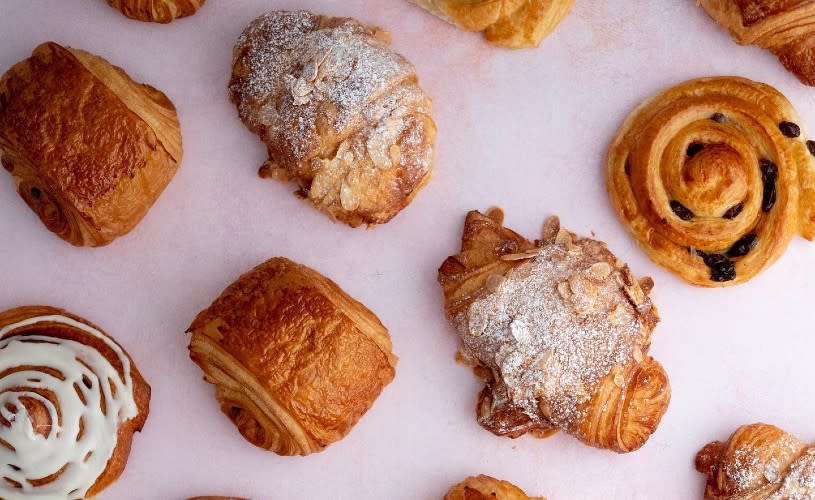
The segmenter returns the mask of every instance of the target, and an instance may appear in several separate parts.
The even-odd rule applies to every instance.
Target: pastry
[[[352,19],[319,16],[303,11],[294,12],[276,11],[262,16],[251,23],[240,37],[234,51],[232,79],[228,90],[245,125],[265,142],[270,157],[260,169],[260,176],[299,183],[297,194],[333,218],[354,227],[364,224],[370,226],[387,222],[408,204],[429,179],[436,128],[431,116],[431,101],[419,86],[414,67],[405,59],[391,50],[389,34],[377,28],[369,28]]]
[[[440,18],[468,31],[483,32],[489,42],[502,47],[515,49],[537,47],[545,37],[549,35],[569,12],[575,0],[410,0]]]
[[[217,398],[223,411],[250,443],[281,455],[306,455],[319,451],[344,437],[371,406],[382,390],[394,377],[397,358],[391,353],[391,341],[387,330],[372,312],[349,296],[334,283],[315,271],[284,258],[273,258],[246,273],[226,289],[214,303],[198,315],[188,330],[192,335],[189,348],[191,358],[205,372],[205,380],[215,385]]]
[[[212,496],[201,496],[197,497],[194,497],[187,500],[249,500],[245,498],[234,497]]]
[[[178,18],[189,16],[193,14],[204,5],[205,0],[107,0],[109,5],[120,10],[126,16],[132,19],[143,21],[161,23],[169,23]]]
[[[648,296],[653,285],[651,278],[635,279],[627,266],[613,255],[602,242],[576,236],[560,226],[555,216],[544,224],[542,239],[532,242],[504,227],[501,209],[492,209],[485,215],[473,210],[467,215],[460,254],[448,258],[439,269],[439,280],[444,292],[446,315],[462,339],[459,360],[472,366],[486,384],[479,397],[476,412],[479,424],[496,435],[515,438],[527,433],[544,438],[562,429],[588,445],[626,453],[641,447],[654,432],[670,401],[670,387],[665,371],[652,357],[646,355],[659,314]]]
[[[696,456],[696,469],[707,476],[704,498],[708,500],[805,500],[815,498],[815,447],[804,443],[786,432],[774,426],[760,423],[740,427],[725,443],[717,441],[707,444]]]
[[[807,140],[796,112],[786,98],[770,86],[737,77],[700,78],[683,83],[647,100],[630,114],[611,144],[606,166],[607,184],[611,202],[625,226],[652,260],[693,284],[708,287],[732,285],[747,281],[768,267],[783,254],[793,236],[799,234],[810,240],[815,236],[815,178],[812,156],[815,152],[815,142]]]
[[[13,66],[0,80],[0,148],[3,166],[13,175],[19,195],[35,211],[47,228],[69,243],[79,246],[102,246],[129,232],[141,220],[172,178],[181,160],[182,152],[180,129],[174,106],[165,95],[152,87],[136,83],[121,69],[90,53],[49,42],[36,47],[31,57]]]
[[[46,499],[76,499],[92,497],[114,482],[122,473],[126,465],[134,433],[141,430],[149,413],[150,388],[124,349],[104,332],[85,320],[56,308],[41,306],[26,306],[0,313],[0,497],[5,500]]]
[[[803,0],[699,0],[698,4],[702,6],[715,21],[728,30],[736,42],[742,45],[757,45],[772,52],[782,62],[785,67],[807,85],[815,85],[815,47],[811,42],[815,24],[815,3]]]
[[[542,497],[529,497],[519,488],[512,484],[506,481],[500,480],[484,475],[467,477],[465,480],[451,488],[445,496],[443,500],[546,500]]]

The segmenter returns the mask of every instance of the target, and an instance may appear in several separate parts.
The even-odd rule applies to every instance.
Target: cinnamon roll
[[[22,500],[34,498],[53,498],[76,499],[92,497],[114,482],[123,471],[127,462],[134,433],[141,430],[149,413],[150,388],[124,349],[103,331],[77,316],[52,307],[30,306],[0,312],[0,498],[7,500]]]

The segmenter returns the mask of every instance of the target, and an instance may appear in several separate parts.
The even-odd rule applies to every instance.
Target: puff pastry
[[[607,185],[611,201],[623,223],[652,260],[693,284],[712,287],[743,283],[764,270],[782,255],[794,235],[799,234],[810,240],[815,236],[815,179],[812,156],[815,152],[815,142],[806,140],[796,111],[784,96],[768,85],[736,77],[694,79],[669,89],[643,103],[631,113],[612,142],[607,161]]]
[[[815,3],[807,0],[699,0],[698,4],[702,6],[714,20],[728,30],[736,42],[742,45],[757,45],[772,52],[782,63],[785,67],[807,85],[815,85],[815,45],[811,42],[815,30]]]
[[[43,306],[28,306],[0,312],[0,498],[7,500],[23,500],[32,498],[67,499],[89,498],[103,490],[118,478],[126,466],[134,432],[141,431],[149,412],[150,388],[125,350],[103,331],[85,320],[59,309]]]
[[[240,277],[208,308],[200,313],[189,328],[191,333],[190,356],[204,371],[206,380],[216,386],[216,396],[222,409],[249,442],[282,455],[306,455],[317,452],[344,437],[371,406],[382,390],[394,377],[397,358],[391,353],[391,341],[387,330],[373,313],[345,293],[333,282],[313,270],[283,258],[273,258]]]
[[[181,133],[174,106],[163,93],[147,85],[135,83],[123,70],[90,53],[49,42],[36,47],[31,57],[13,66],[0,80],[0,151],[3,166],[13,175],[19,195],[35,211],[47,228],[69,243],[79,246],[102,246],[129,232],[143,217],[173,177],[182,157]]]
[[[178,18],[192,15],[205,4],[205,0],[107,0],[109,5],[120,10],[126,16],[132,19],[143,21],[161,23],[169,23]]]
[[[439,270],[439,281],[444,291],[446,315],[463,340],[459,359],[474,366],[487,385],[480,394],[476,412],[480,424],[495,434],[515,438],[527,433],[544,438],[562,429],[588,445],[625,453],[641,447],[655,430],[670,401],[670,387],[665,371],[652,357],[646,355],[659,316],[648,295],[653,285],[651,278],[635,279],[628,267],[607,250],[603,242],[577,237],[560,226],[556,216],[545,223],[542,239],[532,242],[502,226],[503,213],[497,208],[484,215],[474,210],[467,214],[460,253],[447,259]]]
[[[696,456],[696,469],[707,476],[704,498],[710,500],[802,500],[815,498],[815,447],[804,443],[786,432],[772,425],[759,423],[740,427],[726,442],[715,441],[705,446]]]
[[[410,0],[414,3],[424,8],[439,17],[467,31],[484,32],[485,37],[489,42],[502,47],[515,49],[522,48],[537,47],[545,37],[549,35],[569,12],[575,0]]]
[[[508,482],[484,475],[469,477],[452,487],[445,496],[443,500],[547,500],[543,497],[529,497],[519,488]]]
[[[333,218],[354,226],[386,223],[408,204],[429,179],[436,128],[431,116],[431,101],[419,86],[414,67],[407,60],[389,49],[390,36],[380,29],[365,27],[354,19],[318,16],[305,11],[291,12],[280,11],[269,13],[253,21],[242,34],[235,48],[230,93],[244,123],[266,143],[270,159],[260,168],[260,176],[296,182],[301,186],[297,194]]]

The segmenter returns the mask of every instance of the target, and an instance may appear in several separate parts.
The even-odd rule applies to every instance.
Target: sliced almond
[[[606,262],[598,262],[589,267],[589,273],[593,278],[601,280],[607,278],[611,274],[612,270],[611,265]]]
[[[560,228],[557,233],[555,239],[555,243],[564,247],[569,248],[572,244],[572,236],[570,232],[564,228]]]
[[[556,216],[550,216],[544,223],[542,230],[542,239],[544,242],[548,242],[556,238],[560,230],[560,219]]]
[[[567,281],[565,281],[558,284],[557,289],[560,295],[564,299],[568,299],[571,297],[572,293],[571,287]]]
[[[614,375],[614,383],[620,388],[624,388],[625,386],[625,380],[623,376],[619,373],[618,373]]]
[[[525,260],[533,258],[537,256],[538,252],[534,251],[535,252],[530,252],[507,254],[503,255],[499,258],[504,261],[514,261]]]
[[[643,361],[644,357],[642,351],[639,347],[635,347],[633,350],[632,355],[634,359],[637,363],[641,363]]]
[[[490,291],[496,291],[506,279],[502,275],[493,274],[487,277],[486,284],[486,288]]]

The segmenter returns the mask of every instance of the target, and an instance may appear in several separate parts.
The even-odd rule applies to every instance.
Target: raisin
[[[704,258],[704,262],[711,270],[711,280],[715,282],[724,282],[734,280],[736,276],[734,263],[726,256],[722,254],[707,254]]]
[[[719,112],[713,114],[710,118],[713,121],[719,123],[723,123],[726,119],[724,114]]]
[[[762,209],[765,213],[771,210],[775,204],[777,199],[776,187],[775,182],[764,184],[763,198],[762,203]]]
[[[693,157],[704,149],[704,144],[695,142],[688,145],[686,152],[688,157]]]
[[[779,124],[779,128],[782,133],[787,137],[792,138],[797,138],[800,134],[800,127],[796,124],[792,122],[784,121]]]
[[[673,212],[681,219],[685,221],[691,221],[694,217],[694,213],[686,207],[681,203],[675,200],[670,201],[670,206]]]
[[[731,220],[736,218],[742,211],[744,207],[743,203],[738,203],[729,209],[723,214],[722,218]]]
[[[815,156],[815,141],[811,140],[807,140],[806,143],[807,148],[809,151],[811,155]]]
[[[39,200],[41,196],[41,191],[39,188],[35,187],[34,187],[32,188],[31,189],[31,194],[35,199]]]
[[[630,176],[631,172],[631,165],[630,158],[626,158],[625,164],[624,167],[624,171],[627,176]]]
[[[773,182],[777,179],[778,171],[776,164],[769,160],[765,159],[761,159],[759,163],[762,175],[762,180],[765,184],[769,182]]]
[[[748,234],[740,239],[728,250],[727,255],[729,257],[741,257],[745,256],[749,253],[756,247],[759,237],[755,234]]]

